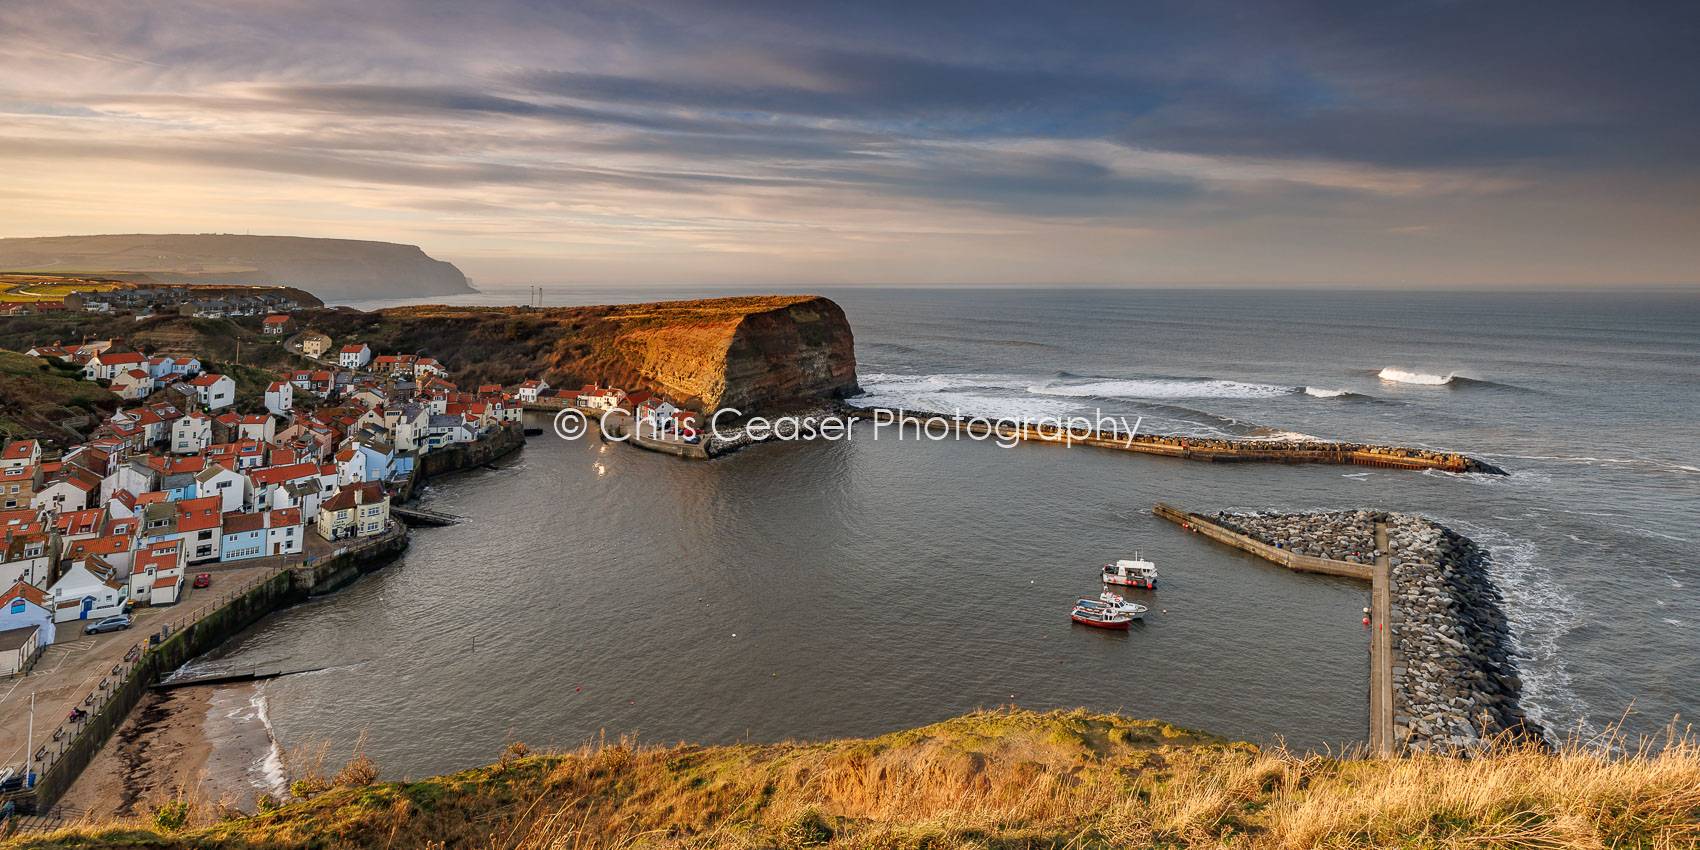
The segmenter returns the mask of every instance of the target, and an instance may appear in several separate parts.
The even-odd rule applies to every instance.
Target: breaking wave
[[[1436,386],[1446,385],[1450,383],[1457,377],[1455,374],[1439,375],[1412,372],[1390,367],[1386,367],[1376,374],[1380,379],[1399,383]]]
[[[1158,379],[1094,380],[1081,383],[1063,383],[1053,382],[1029,386],[1027,390],[1035,394],[1076,398],[1137,399],[1230,398],[1251,399],[1276,397],[1295,394],[1299,390],[1294,387],[1252,383],[1218,379]]]

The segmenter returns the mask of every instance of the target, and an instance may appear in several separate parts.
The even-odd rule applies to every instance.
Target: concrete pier
[[[1291,513],[1218,514],[1207,517],[1159,504],[1153,512],[1193,531],[1292,569],[1369,581],[1372,590],[1369,617],[1371,673],[1369,687],[1370,751],[1383,756],[1410,752],[1468,752],[1501,740],[1544,741],[1544,731],[1520,710],[1521,685],[1510,631],[1488,569],[1489,555],[1465,537],[1419,516],[1368,510]]]
[[[1298,554],[1284,548],[1273,546],[1194,514],[1160,503],[1153,508],[1154,514],[1182,525],[1186,529],[1243,550],[1290,569],[1371,582],[1370,631],[1369,742],[1372,753],[1383,756],[1395,755],[1392,637],[1390,626],[1391,607],[1390,574],[1385,523],[1377,523],[1376,535],[1378,556],[1373,565],[1369,565]]]
[[[1378,521],[1376,527],[1377,556],[1372,581],[1371,632],[1370,731],[1370,744],[1372,752],[1383,757],[1395,754],[1393,674],[1390,565],[1386,524]]]
[[[1373,579],[1373,568],[1369,565],[1304,555],[1268,544],[1222,526],[1208,519],[1159,503],[1152,509],[1155,515],[1176,522],[1208,537],[1251,553],[1277,564],[1297,571],[1323,574],[1368,581]]]

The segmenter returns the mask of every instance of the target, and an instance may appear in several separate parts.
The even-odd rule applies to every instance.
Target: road
[[[123,677],[126,654],[166,624],[204,613],[202,609],[220,601],[228,592],[240,588],[273,571],[275,567],[256,566],[233,569],[190,568],[188,573],[214,572],[213,586],[195,591],[186,581],[184,599],[175,605],[137,608],[132,629],[89,637],[81,631],[91,621],[72,621],[56,625],[56,642],[46,648],[31,674],[0,680],[0,767],[22,767],[29,747],[31,694],[35,695],[34,747],[38,748],[68,742],[76,727],[67,720],[71,711],[80,706],[91,693],[103,693],[99,686],[103,679],[115,687]],[[64,725],[66,734],[56,743],[52,738],[54,731]],[[118,676],[112,673],[115,666],[120,668]]]

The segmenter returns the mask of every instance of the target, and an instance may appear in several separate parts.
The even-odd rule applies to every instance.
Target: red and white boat
[[[1122,630],[1128,630],[1134,616],[1114,610],[1102,603],[1081,598],[1071,613],[1071,621],[1098,628]]]
[[[1150,561],[1141,559],[1136,555],[1134,559],[1122,559],[1104,566],[1102,572],[1102,581],[1107,584],[1155,590],[1157,576],[1157,566]]]

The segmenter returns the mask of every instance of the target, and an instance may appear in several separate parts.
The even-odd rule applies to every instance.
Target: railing
[[[359,551],[392,539],[406,528],[392,519],[383,533],[338,548],[330,552],[306,557],[274,567],[186,613],[158,625],[158,629],[133,647],[72,710],[80,712],[74,720],[68,718],[46,735],[46,741],[27,757],[28,774],[43,778],[105,711],[116,696],[130,687],[137,672],[152,660],[157,649],[171,637],[202,621],[286,572]],[[0,804],[12,799],[31,796],[33,789],[21,789],[0,797]]]

